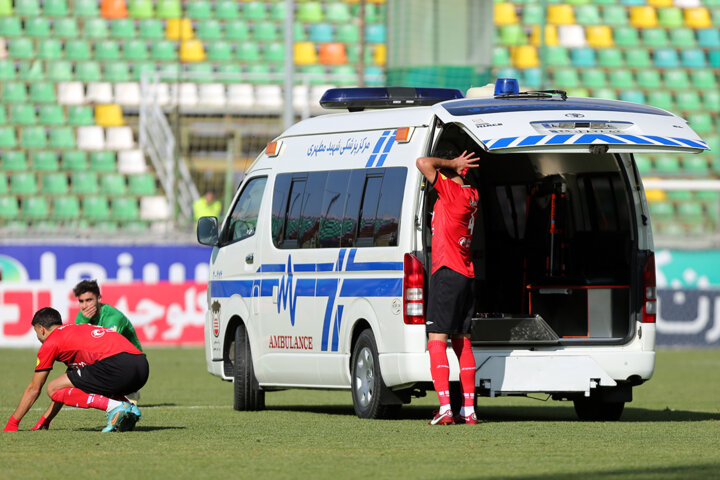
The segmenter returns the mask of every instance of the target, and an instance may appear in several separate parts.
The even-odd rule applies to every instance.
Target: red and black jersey
[[[434,205],[432,223],[432,274],[444,266],[469,278],[474,278],[474,270],[470,253],[470,247],[477,209],[478,193],[474,187],[456,183],[438,172],[433,187],[438,191],[438,199]]]
[[[143,354],[134,345],[121,334],[106,328],[88,324],[78,325],[69,324],[60,326],[53,330],[39,349],[35,372],[51,370],[55,361],[64,362],[69,368],[80,368],[120,353]]]

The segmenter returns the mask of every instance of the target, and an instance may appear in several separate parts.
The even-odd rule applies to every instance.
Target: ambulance
[[[573,401],[578,417],[589,420],[618,420],[634,389],[652,377],[655,362],[656,308],[655,268],[650,215],[634,153],[699,153],[709,148],[682,118],[659,108],[621,101],[569,97],[561,90],[520,92],[514,79],[500,79],[488,95],[449,89],[391,87],[329,89],[321,99],[322,107],[348,110],[300,121],[273,140],[251,165],[223,220],[201,217],[197,230],[199,243],[212,246],[205,333],[208,372],[234,384],[234,408],[240,410],[263,410],[266,393],[291,388],[350,390],[356,414],[363,419],[396,416],[401,406],[433,389],[425,328],[429,273],[432,259],[431,213],[437,194],[416,168],[417,157],[472,151],[481,159],[468,176],[480,193],[471,246],[476,296],[471,338],[477,367],[475,379],[477,394],[490,397],[542,394],[556,400]],[[458,380],[457,359],[449,348],[452,385]]]

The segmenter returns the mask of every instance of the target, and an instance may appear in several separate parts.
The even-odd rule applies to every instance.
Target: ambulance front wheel
[[[401,405],[391,405],[383,404],[382,400],[388,390],[382,379],[377,348],[373,333],[370,329],[366,329],[359,336],[353,350],[351,365],[352,394],[354,409],[359,418],[376,419],[394,416]]]
[[[260,389],[259,384],[255,376],[254,371],[249,340],[246,328],[244,324],[239,324],[235,331],[234,358],[234,409],[241,411],[250,411],[263,410],[265,407],[265,392]]]

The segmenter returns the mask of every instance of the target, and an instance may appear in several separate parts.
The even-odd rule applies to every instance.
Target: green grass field
[[[135,432],[100,434],[106,420],[102,411],[64,408],[47,431],[28,432],[49,402],[45,393],[23,420],[20,433],[1,433],[0,479],[63,478],[81,479],[210,478],[369,478],[457,479],[480,478],[584,479],[589,478],[720,478],[720,350],[660,350],[654,379],[636,390],[620,422],[577,422],[571,403],[518,398],[478,399],[478,414],[488,422],[475,426],[430,427],[426,424],[437,401],[433,393],[403,409],[399,420],[363,421],[353,415],[350,393],[294,390],[267,394],[267,411],[252,413],[232,410],[232,385],[206,374],[202,349],[148,349],[152,375],[140,398],[143,417]],[[0,349],[0,416],[4,426],[31,377],[36,356],[33,350]]]

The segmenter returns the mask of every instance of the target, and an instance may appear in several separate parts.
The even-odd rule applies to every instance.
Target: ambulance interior
[[[476,274],[476,314],[473,323],[472,340],[474,344],[569,344],[588,341],[619,342],[631,333],[630,297],[634,256],[633,215],[628,183],[616,155],[581,153],[524,153],[494,154],[486,152],[456,125],[445,125],[435,143],[434,152],[472,150],[480,157],[479,166],[469,172],[469,181],[478,188],[480,198],[471,248]],[[428,188],[425,206],[425,238],[428,273],[432,256],[430,225],[432,209],[438,193]]]

